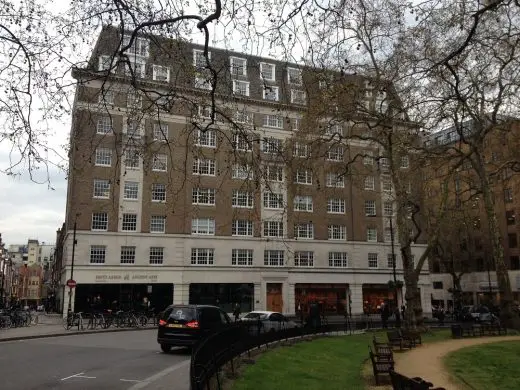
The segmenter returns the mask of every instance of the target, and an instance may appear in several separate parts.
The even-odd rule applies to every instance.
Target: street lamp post
[[[77,214],[76,217],[73,228],[73,245],[72,249],[71,268],[71,272],[70,279],[73,280],[74,263],[75,259],[75,247],[77,243],[76,237],[77,221]],[[68,308],[67,313],[70,313],[72,309],[71,307],[72,299],[72,287],[69,287],[69,293]]]

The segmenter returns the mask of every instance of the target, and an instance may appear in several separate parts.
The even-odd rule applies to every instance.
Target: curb
[[[156,329],[155,325],[154,327],[132,328],[118,328],[103,330],[96,330],[76,331],[59,333],[55,333],[42,335],[16,336],[11,337],[7,338],[0,338],[0,343],[4,342],[26,340],[39,339],[48,338],[70,336],[83,335],[92,334],[111,333],[120,332],[137,331],[152,330]]]

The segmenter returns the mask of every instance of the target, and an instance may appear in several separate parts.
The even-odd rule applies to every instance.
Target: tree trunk
[[[495,261],[498,288],[500,292],[500,318],[504,326],[510,327],[516,329],[520,329],[520,319],[513,309],[513,296],[507,267],[504,260],[504,253],[502,243],[502,239],[495,210],[494,197],[487,175],[484,169],[484,163],[481,156],[477,153],[475,153],[477,161],[475,168],[481,182],[481,187],[486,215],[488,219],[488,226],[492,244],[492,250],[494,262]]]
[[[412,260],[411,250],[410,245],[401,246],[401,251],[403,262],[403,267],[406,290],[405,296],[406,306],[405,317],[404,319],[406,327],[412,328],[421,327],[424,321],[422,305],[419,287],[418,288],[419,273],[415,272],[415,268]]]

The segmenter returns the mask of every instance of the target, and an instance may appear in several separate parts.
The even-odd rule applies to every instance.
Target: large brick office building
[[[172,303],[212,303],[229,310],[234,302],[240,302],[242,310],[269,309],[292,313],[314,299],[322,301],[326,312],[344,312],[351,301],[352,314],[376,310],[382,300],[389,297],[387,282],[392,278],[391,244],[388,222],[394,213],[384,172],[375,166],[378,150],[361,141],[349,146],[337,135],[348,130],[348,123],[327,121],[319,135],[304,114],[327,85],[311,68],[209,47],[210,64],[218,82],[212,95],[213,72],[207,69],[201,46],[155,36],[139,36],[122,62],[114,53],[129,40],[116,27],[103,28],[88,66],[72,73],[78,81],[71,134],[70,175],[67,202],[66,233],[63,251],[62,287],[70,275],[73,225],[77,226],[74,277],[78,284],[73,295],[73,307],[84,310],[90,296],[101,294],[103,300],[129,304],[147,295],[157,307]],[[348,82],[355,87],[358,103],[370,111],[375,103],[386,104],[365,79],[352,75]],[[419,281],[424,312],[430,312],[430,279],[426,265]],[[347,159],[361,151],[365,157],[354,162],[363,177],[358,180],[344,174]],[[411,249],[417,258],[425,248],[419,242]],[[402,156],[402,169],[408,169],[408,156]],[[64,307],[68,302],[66,287],[62,289]],[[211,123],[213,98],[217,111]],[[400,276],[401,260],[398,255],[397,268]]]

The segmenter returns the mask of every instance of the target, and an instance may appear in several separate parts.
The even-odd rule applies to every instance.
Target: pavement
[[[109,332],[98,331],[94,334],[77,333],[72,337],[57,334],[57,326],[52,324],[5,330],[0,330],[0,336],[5,337],[0,345],[0,374],[2,390],[63,389],[129,390],[144,389],[156,390],[163,389],[189,390],[189,373],[190,353],[184,349],[176,349],[168,354],[162,353],[156,341],[156,329]],[[32,330],[32,337],[42,336],[44,338],[6,339],[6,332]]]

